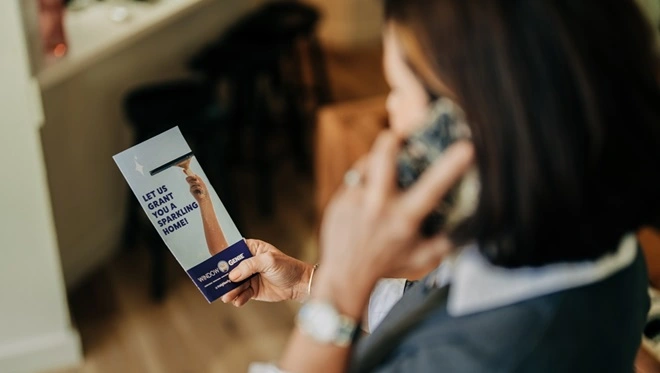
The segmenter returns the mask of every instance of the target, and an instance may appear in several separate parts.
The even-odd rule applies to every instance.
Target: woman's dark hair
[[[660,87],[658,79],[659,65],[651,29],[633,0],[385,0],[385,19],[392,25],[410,63],[426,86],[448,88],[465,111],[471,126],[481,182],[480,198],[475,213],[454,231],[453,238],[458,244],[476,239],[484,253],[496,264],[509,267],[542,265],[553,262],[593,259],[616,249],[622,236],[645,225],[658,223],[660,214]]]

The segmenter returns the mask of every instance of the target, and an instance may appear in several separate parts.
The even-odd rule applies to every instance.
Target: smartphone
[[[423,126],[406,139],[397,158],[397,180],[399,188],[406,189],[412,185],[422,174],[450,145],[459,140],[467,140],[471,139],[470,130],[465,120],[464,112],[455,102],[445,97],[441,97],[431,103],[429,112]],[[421,233],[425,236],[431,236],[443,230],[448,231],[473,212],[476,201],[478,189],[477,171],[473,169],[468,172],[447,194],[432,213],[425,219],[421,227]]]

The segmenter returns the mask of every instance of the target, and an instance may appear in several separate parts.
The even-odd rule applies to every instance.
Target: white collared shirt
[[[456,255],[445,260],[436,271],[433,279],[436,286],[444,286],[451,282],[451,287],[448,296],[447,311],[452,316],[460,316],[501,307],[545,295],[597,282],[613,275],[631,264],[637,256],[636,238],[633,233],[623,237],[617,250],[596,260],[588,261],[550,264],[539,267],[504,268],[493,265],[483,256],[476,245],[467,246]],[[384,317],[403,294],[403,279],[383,279],[378,283],[371,296],[369,304],[369,331],[374,330]]]

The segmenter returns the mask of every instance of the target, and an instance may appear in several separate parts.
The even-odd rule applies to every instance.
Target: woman
[[[285,372],[545,372],[631,372],[648,306],[643,258],[631,233],[641,226],[660,222],[660,173],[654,172],[660,164],[660,93],[657,82],[658,56],[653,53],[651,33],[633,2],[622,0],[386,0],[385,56],[393,52],[414,71],[413,78],[432,95],[451,97],[465,110],[473,140],[456,144],[407,192],[396,191],[394,162],[399,146],[398,136],[387,132],[378,139],[366,163],[356,166],[363,175],[339,192],[327,210],[321,232],[322,264],[314,276],[311,296],[301,310],[295,330],[278,367]],[[251,299],[272,300],[302,298],[313,271],[266,244],[252,241],[255,256],[229,275],[235,281],[259,272],[248,284],[222,299],[240,305]],[[419,235],[419,224],[471,165],[477,166],[481,185],[475,212],[454,230],[427,239]],[[444,257],[445,263],[408,291],[371,335],[356,342],[352,337],[376,282],[383,277],[412,276],[432,270]],[[394,96],[412,100],[411,107],[426,106],[427,96],[414,99],[407,89],[414,84],[390,79]]]

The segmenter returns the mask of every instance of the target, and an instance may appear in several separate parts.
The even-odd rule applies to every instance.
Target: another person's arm
[[[203,225],[204,232],[209,252],[212,256],[220,252],[229,246],[218,220],[207,188],[203,180],[197,175],[188,169],[183,169],[187,176],[185,180],[189,183],[191,193],[199,204]]]

